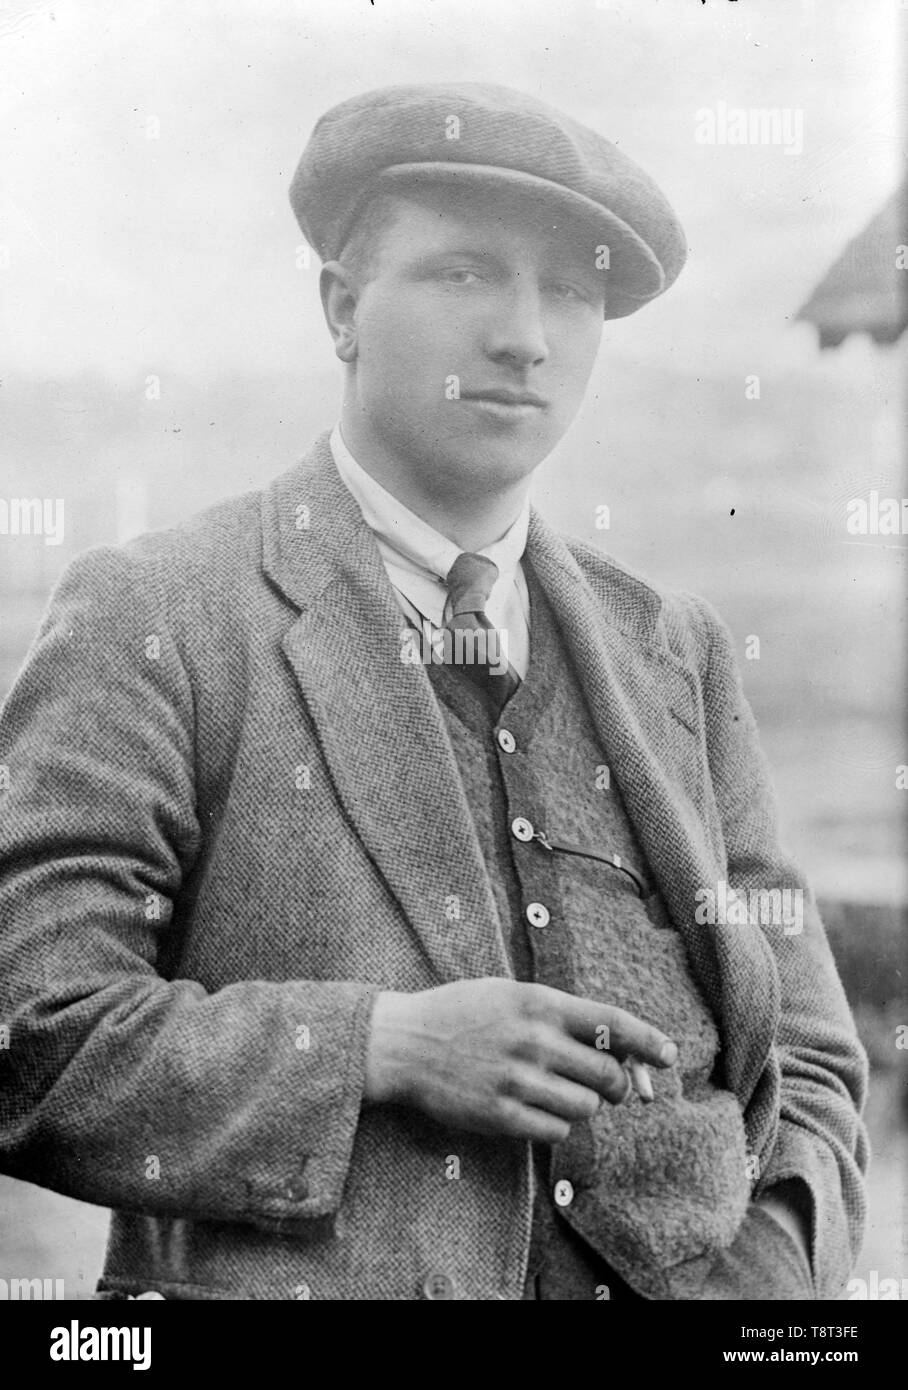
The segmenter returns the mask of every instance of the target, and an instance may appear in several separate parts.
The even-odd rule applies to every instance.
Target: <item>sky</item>
[[[0,361],[5,373],[67,374],[91,369],[125,381],[159,370],[205,377],[231,371],[286,372],[326,351],[314,271],[297,268],[298,231],[286,197],[292,172],[315,121],[333,103],[372,86],[432,80],[492,81],[525,89],[590,123],[636,158],[663,186],[686,228],[691,250],[688,266],[666,301],[620,325],[621,352],[646,359],[675,353],[706,373],[768,357],[795,368],[814,344],[806,325],[791,331],[791,318],[843,245],[896,186],[905,155],[905,91],[897,67],[897,27],[908,25],[908,8],[895,0],[707,0],[421,0],[78,0],[25,4],[0,5],[0,246],[5,246]],[[698,113],[720,106],[778,110],[801,122],[803,150],[697,143]]]

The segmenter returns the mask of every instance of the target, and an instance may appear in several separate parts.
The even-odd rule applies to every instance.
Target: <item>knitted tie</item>
[[[497,716],[507,701],[520,685],[519,677],[507,661],[506,650],[501,640],[489,639],[487,634],[497,631],[483,612],[499,572],[494,562],[478,554],[463,552],[456,559],[447,576],[449,616],[444,627],[452,633],[452,662],[476,685],[483,690],[492,703]],[[499,671],[502,662],[506,662],[507,670]]]

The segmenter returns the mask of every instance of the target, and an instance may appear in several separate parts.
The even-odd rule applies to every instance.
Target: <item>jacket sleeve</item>
[[[57,588],[26,661],[0,713],[0,1042],[0,1170],[92,1203],[165,1215],[245,1222],[277,1231],[333,1212],[340,1202],[361,1108],[373,986],[355,982],[243,981],[209,993],[196,981],[166,978],[156,969],[174,925],[173,904],[197,857],[201,834],[195,800],[194,697],[179,650],[137,561],[124,551],[96,550],[74,560]]]
[[[729,885],[736,891],[790,889],[795,913],[790,926],[760,925],[773,951],[780,981],[780,1019],[768,1066],[781,1077],[777,1137],[752,1194],[757,1199],[775,1185],[791,1178],[802,1181],[810,1193],[813,1268],[819,1297],[834,1297],[847,1279],[861,1244],[865,1209],[863,1183],[868,1157],[866,1134],[860,1116],[866,1092],[867,1063],[811,891],[800,871],[780,848],[774,792],[752,712],[745,697],[730,634],[712,607],[698,598],[699,626],[706,636],[709,656],[703,679],[709,765],[725,842]]]

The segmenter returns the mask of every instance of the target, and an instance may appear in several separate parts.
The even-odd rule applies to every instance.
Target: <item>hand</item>
[[[572,1122],[592,1116],[603,1099],[618,1105],[629,1095],[630,1080],[620,1061],[630,1055],[660,1068],[672,1065],[677,1058],[677,1047],[666,1035],[625,1011],[541,985],[493,978],[458,982],[415,994],[381,993],[375,1003],[366,1066],[365,1098],[370,1102],[407,1104],[448,1125],[478,1133],[495,1134],[553,1144],[566,1139]]]

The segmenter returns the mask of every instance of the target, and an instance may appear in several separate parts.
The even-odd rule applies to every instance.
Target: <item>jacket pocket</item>
[[[731,1246],[720,1254],[711,1268],[701,1295],[701,1300],[724,1301],[749,1301],[816,1300],[817,1294],[806,1254],[782,1224],[758,1203],[750,1203],[744,1220]]]

